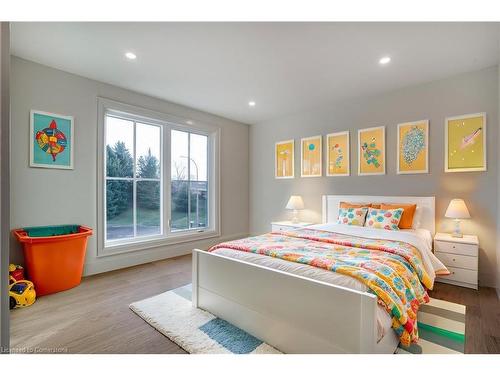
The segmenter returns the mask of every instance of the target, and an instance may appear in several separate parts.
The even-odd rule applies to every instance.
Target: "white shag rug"
[[[153,297],[133,303],[128,307],[157,330],[189,353],[194,354],[220,354],[224,353],[243,354],[282,354],[276,349],[223,320],[203,310],[191,307],[191,284],[172,291],[169,291]]]

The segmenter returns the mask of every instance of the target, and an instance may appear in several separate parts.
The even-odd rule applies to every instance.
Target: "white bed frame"
[[[193,291],[192,300],[193,306],[206,310],[242,329],[285,353],[393,353],[398,345],[398,339],[393,331],[387,332],[378,343],[376,318],[377,298],[369,293],[361,292],[254,264],[195,249],[193,253]],[[417,219],[419,227],[429,229],[434,235],[434,197],[329,196],[323,196],[323,219],[324,223],[336,221],[338,214],[338,206],[341,201],[358,202],[417,203]]]

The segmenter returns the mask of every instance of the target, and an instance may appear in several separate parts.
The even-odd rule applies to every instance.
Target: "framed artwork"
[[[343,132],[332,133],[327,135],[327,176],[350,176],[350,154],[349,135],[349,131],[345,131]]]
[[[318,177],[322,176],[322,136],[313,136],[315,137],[301,138],[301,177]]]
[[[358,130],[358,175],[382,175],[386,173],[385,162],[385,126],[375,127]]]
[[[410,122],[398,124],[397,167],[397,174],[413,174],[428,173],[428,164],[429,150],[428,146],[429,138],[429,120],[419,120],[421,121]]]
[[[275,178],[279,179],[294,178],[294,139],[285,141],[275,143]]]
[[[34,167],[64,169],[73,169],[73,161],[74,157],[73,146],[73,142],[74,120],[72,116],[68,116],[33,110],[30,113],[30,167]]]
[[[445,172],[460,172],[483,171],[487,171],[486,142],[486,113],[477,113],[460,116],[446,118],[445,123]]]

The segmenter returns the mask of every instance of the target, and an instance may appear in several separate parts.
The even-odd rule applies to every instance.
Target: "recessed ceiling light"
[[[248,104],[251,108],[252,107],[256,106],[256,102],[254,101],[249,101]]]
[[[126,52],[125,55],[128,59],[133,60],[135,60],[137,58],[136,54],[135,54],[131,52]]]
[[[193,125],[193,121],[189,120],[188,121],[187,119],[186,124],[191,125]]]
[[[382,57],[379,61],[379,64],[384,65],[388,64],[391,60],[392,59],[388,56],[386,56]]]

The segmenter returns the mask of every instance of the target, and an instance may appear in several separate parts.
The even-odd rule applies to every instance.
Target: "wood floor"
[[[176,288],[191,282],[191,256],[183,256],[84,278],[80,286],[67,291],[42,297],[33,305],[27,308],[12,310],[11,315],[11,347],[23,352],[25,347],[46,353],[53,350],[70,353],[185,353],[181,348],[154,329],[129,309],[130,303],[156,295],[168,290]]]
[[[129,309],[128,304],[186,284],[191,281],[191,256],[184,256],[84,278],[81,285],[71,290],[40,298],[32,307],[11,311],[11,347],[16,351],[24,352],[28,347],[31,351],[44,352],[83,353],[185,353],[182,349],[151,327]],[[500,304],[493,288],[480,288],[479,291],[438,283],[431,293],[432,297],[467,305],[466,324],[466,353],[500,353]]]
[[[466,332],[465,353],[481,354],[500,353],[500,304],[495,289],[480,287],[477,291],[472,289],[459,287],[442,283],[436,283],[434,290],[429,293],[431,297],[461,304],[466,305]]]

